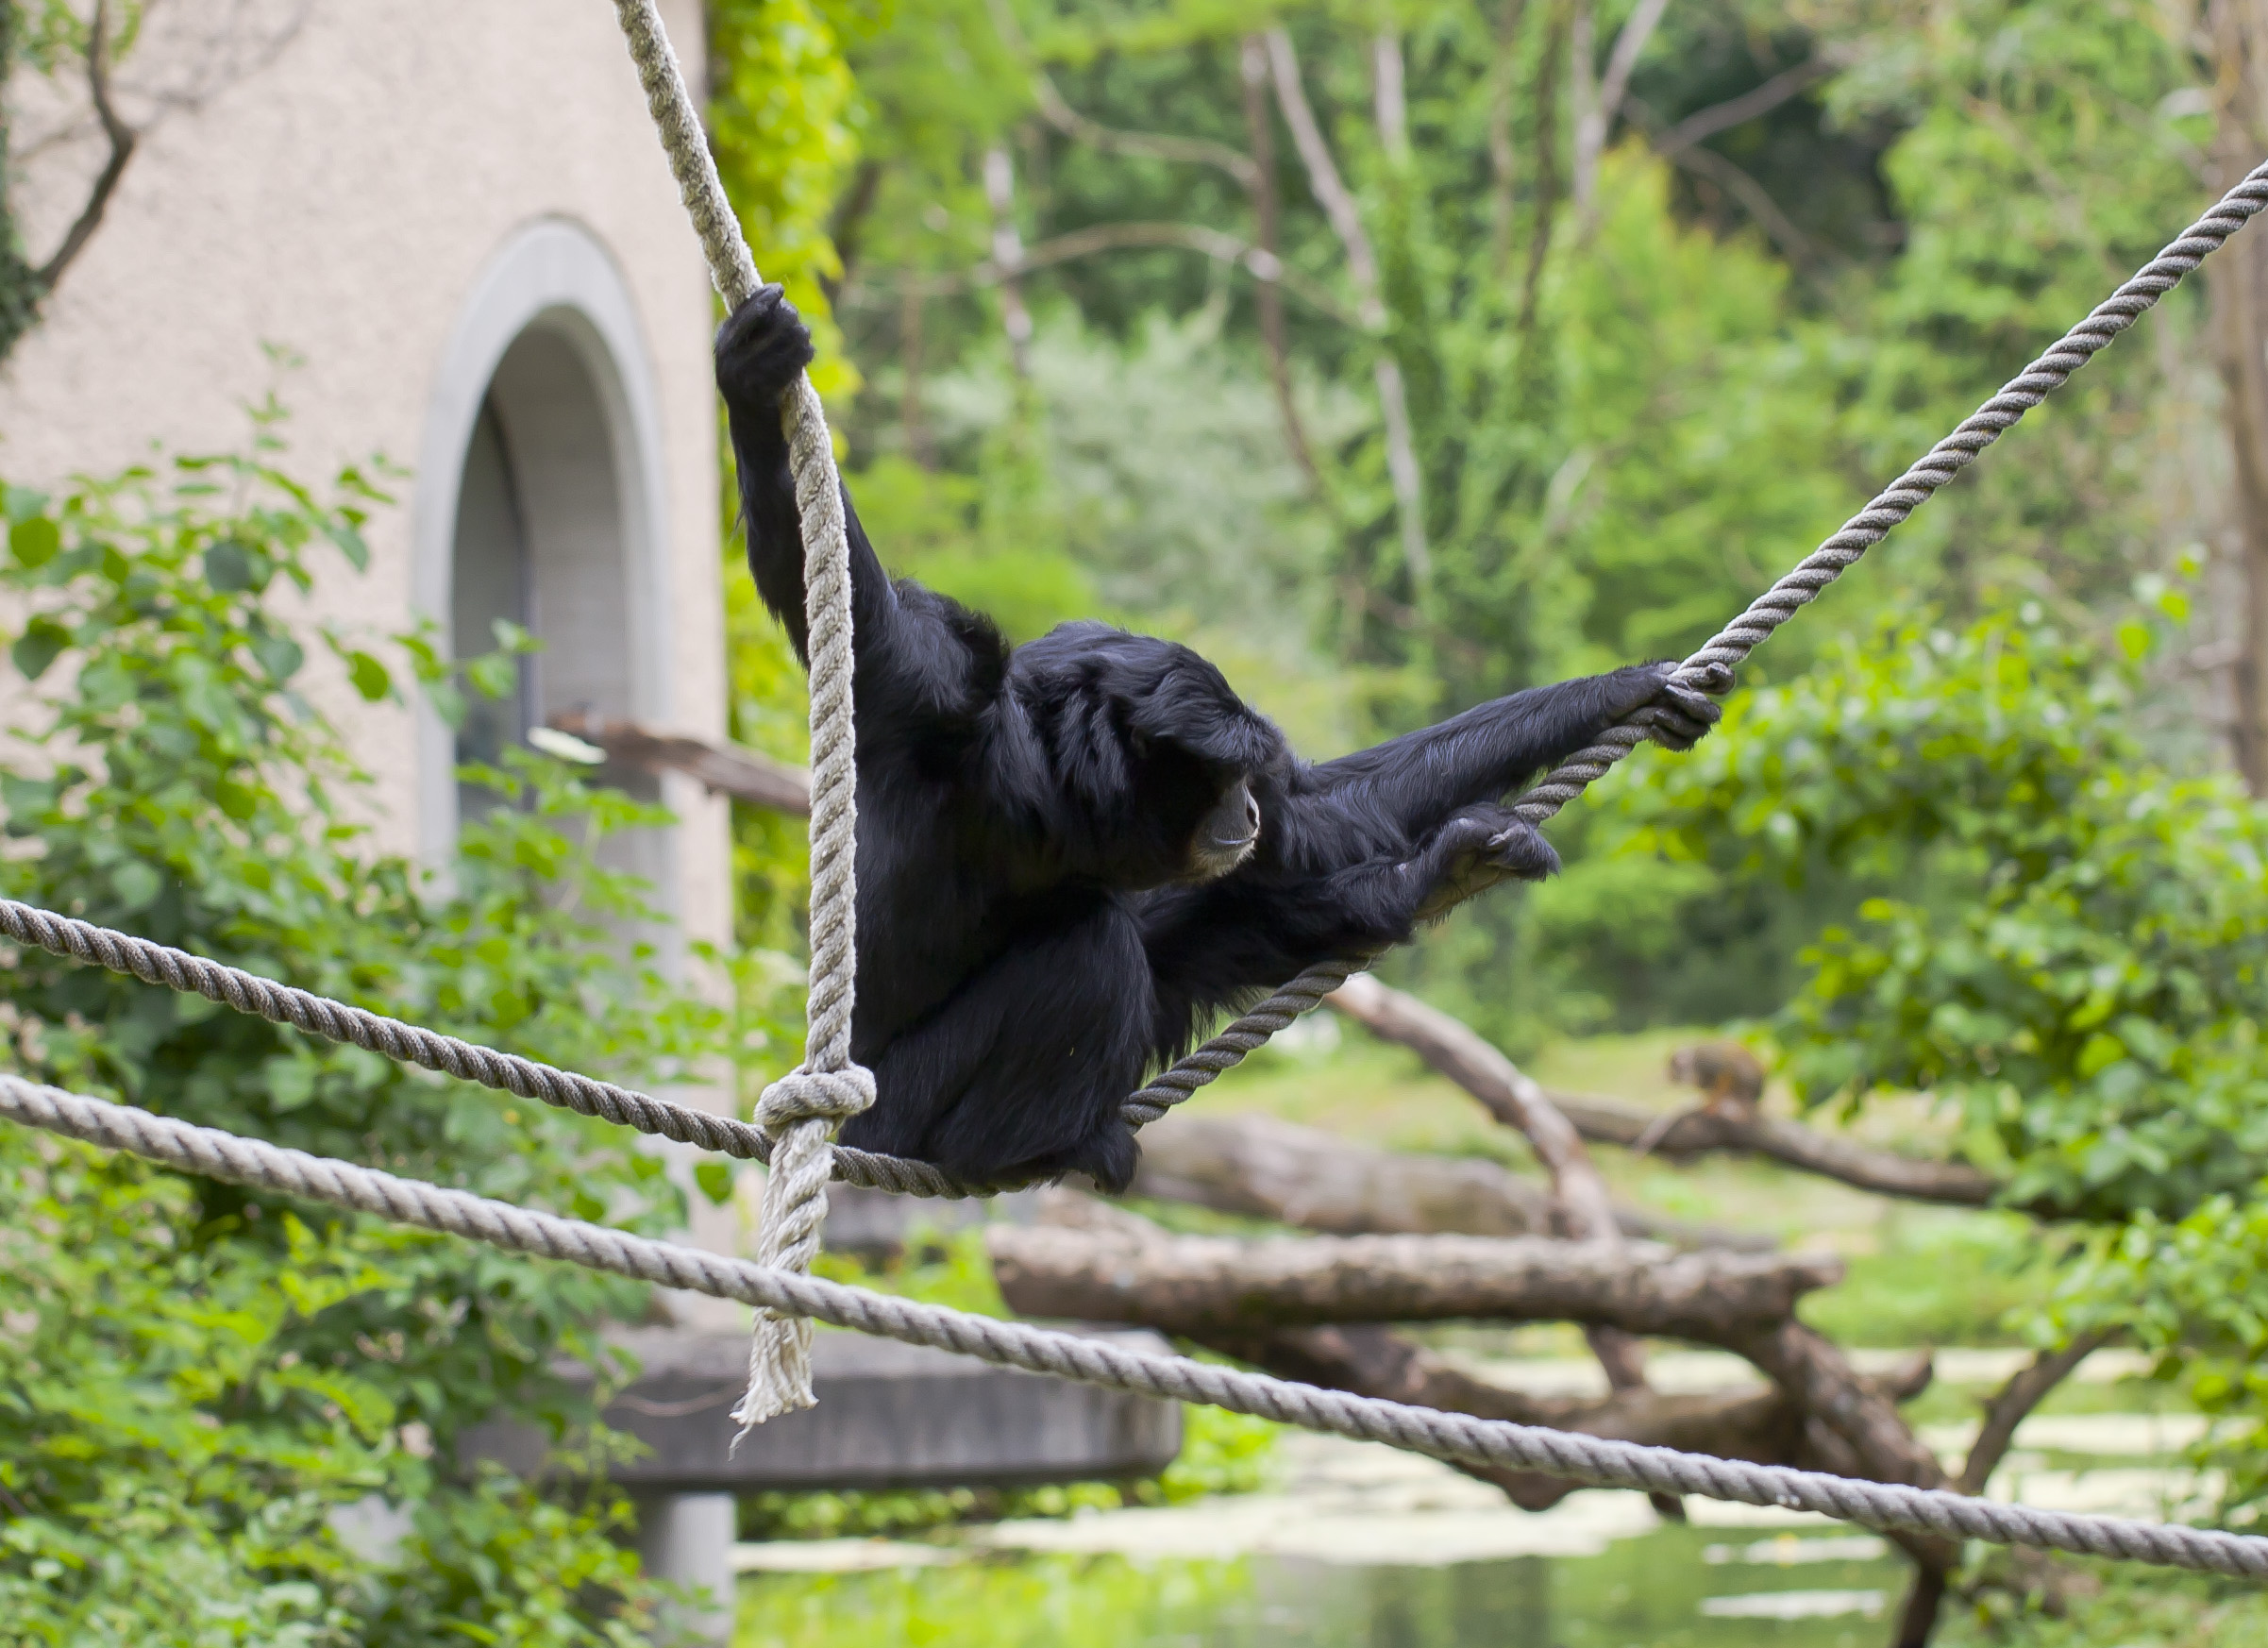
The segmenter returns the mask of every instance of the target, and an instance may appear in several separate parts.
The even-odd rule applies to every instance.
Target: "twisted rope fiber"
[[[1326,1433],[1384,1443],[1437,1457],[1537,1471],[1596,1486],[1681,1494],[1811,1511],[1880,1531],[1913,1531],[2250,1577],[2268,1575],[2268,1539],[2113,1518],[2058,1513],[1958,1495],[1738,1462],[1366,1398],[920,1303],[543,1213],[268,1144],[0,1074],[0,1117],[220,1180],[354,1210],[532,1254],[1038,1372],[1160,1398],[1201,1403]]]
[[[803,539],[812,750],[810,974],[806,1055],[801,1068],[765,1091],[756,1121],[774,1141],[757,1237],[759,1256],[767,1265],[805,1272],[819,1250],[835,1129],[875,1101],[873,1078],[850,1059],[850,1028],[855,997],[855,732],[852,704],[852,623],[847,538],[840,486],[822,405],[806,374],[799,374],[781,406]],[[617,12],[655,125],[719,293],[734,310],[757,291],[760,278],[714,165],[702,126],[653,0],[616,0]],[[749,1390],[734,1413],[746,1432],[770,1417],[811,1404],[808,1320],[760,1311],[752,1342]]]
[[[2154,305],[2268,203],[2268,162],[2261,164],[2113,294],[1907,470],[1681,665],[1674,678],[1681,685],[1699,688],[1716,666],[1733,668],[1988,447]],[[1312,968],[1129,1099],[1121,1114],[1136,1128],[1155,1120],[1316,1005],[1366,961],[1344,966],[1320,992],[1311,992],[1328,967]],[[1597,743],[1577,752],[1514,800],[1511,811],[1534,827],[1549,820],[1649,738],[1644,710],[1632,721],[1607,730]],[[1430,916],[1439,915],[1502,879],[1479,876]]]

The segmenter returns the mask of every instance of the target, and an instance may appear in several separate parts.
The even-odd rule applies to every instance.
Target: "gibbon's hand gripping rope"
[[[238,1136],[0,1074],[0,1117],[211,1178],[378,1216],[518,1252],[745,1303],[757,1307],[1116,1389],[1210,1404],[1329,1434],[1381,1442],[1437,1457],[1535,1471],[1589,1485],[1705,1497],[1815,1512],[1873,1529],[2025,1545],[2259,1579],[2268,1573],[2268,1539],[2124,1519],[2059,1513],[1952,1493],[1739,1462],[1367,1398],[908,1301],[543,1213]]]
[[[806,375],[799,375],[781,407],[804,543],[812,767],[810,966],[805,1061],[764,1091],[756,1110],[756,1124],[774,1141],[757,1236],[763,1262],[791,1271],[805,1272],[818,1251],[836,1128],[875,1101],[873,1077],[849,1057],[855,994],[855,797],[851,605],[843,499],[822,404]],[[700,239],[714,284],[734,310],[757,291],[760,278],[714,163],[701,125],[653,0],[616,0],[617,13],[684,204]],[[749,1387],[735,1413],[742,1435],[773,1416],[811,1404],[808,1320],[759,1310],[751,1345]]]

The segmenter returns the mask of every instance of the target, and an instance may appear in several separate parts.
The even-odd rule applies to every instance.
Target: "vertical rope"
[[[806,1273],[820,1246],[835,1129],[874,1101],[873,1078],[850,1060],[850,1025],[855,998],[855,732],[852,697],[852,631],[848,547],[841,491],[822,404],[804,375],[782,395],[781,413],[804,543],[813,753],[811,960],[805,1062],[764,1092],[754,1118],[774,1142],[759,1223],[758,1258],[764,1266]],[[760,281],[654,0],[616,0],[616,10],[685,208],[703,246],[714,285],[734,309],[756,292]],[[759,1310],[751,1348],[748,1389],[733,1414],[742,1435],[771,1417],[812,1404],[809,1320]]]

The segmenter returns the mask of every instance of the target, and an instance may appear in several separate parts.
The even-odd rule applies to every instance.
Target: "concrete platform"
[[[819,1332],[814,1345],[815,1407],[768,1421],[728,1453],[737,1427],[729,1416],[746,1385],[748,1338],[648,1328],[617,1337],[641,1364],[641,1375],[603,1409],[607,1423],[645,1442],[647,1453],[609,1471],[634,1497],[640,1517],[639,1548],[649,1573],[690,1586],[702,1598],[680,1623],[715,1644],[730,1640],[735,1495],[766,1490],[1019,1486],[1153,1475],[1177,1457],[1183,1438],[1179,1404],[992,1366],[941,1352],[841,1332]],[[495,1459],[526,1477],[549,1469],[546,1437],[536,1427],[497,1421],[465,1432],[460,1457]],[[1152,1333],[1111,1331],[1095,1336],[1146,1351],[1168,1348]]]
[[[736,1427],[729,1417],[746,1384],[747,1338],[638,1329],[618,1339],[642,1364],[641,1376],[604,1409],[607,1424],[636,1437],[650,1452],[610,1471],[613,1480],[634,1489],[685,1492],[1014,1486],[1154,1474],[1176,1457],[1181,1444],[1181,1410],[1172,1404],[991,1366],[949,1354],[845,1333],[820,1331],[813,1346],[816,1406],[761,1425],[728,1455]],[[544,1438],[533,1427],[493,1423],[466,1433],[466,1455],[496,1459],[523,1475],[541,1473],[546,1464]],[[1115,1333],[1097,1336],[1161,1353],[1167,1346],[1152,1334]]]

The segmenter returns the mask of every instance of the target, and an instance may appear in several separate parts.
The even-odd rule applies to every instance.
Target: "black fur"
[[[1078,622],[1012,650],[988,619],[910,581],[890,582],[846,498],[853,594],[859,824],[858,989],[852,1051],[877,1076],[878,1103],[843,1129],[847,1144],[931,1161],[971,1178],[1083,1171],[1112,1189],[1127,1185],[1139,1152],[1117,1107],[1151,1063],[1178,1056],[1216,1011],[1280,983],[1319,959],[1366,953],[1407,937],[1422,904],[1450,872],[1479,858],[1536,880],[1558,867],[1549,843],[1498,804],[1511,787],[1641,706],[1657,705],[1665,742],[1689,745],[1718,715],[1713,702],[1669,684],[1670,664],[1648,664],[1516,694],[1339,761],[1305,765],[1204,659],[1183,646]],[[802,542],[779,418],[779,395],[812,358],[808,333],[777,287],[766,287],[728,320],[717,338],[717,368],[741,480],[751,567],[763,597],[805,653]],[[1245,815],[1244,783],[1259,806],[1258,843],[1235,868],[1202,879],[1196,838]]]

